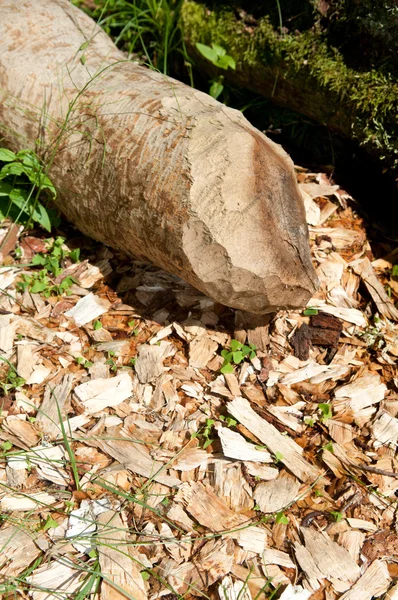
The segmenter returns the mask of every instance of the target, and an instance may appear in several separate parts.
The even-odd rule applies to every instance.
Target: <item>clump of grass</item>
[[[108,34],[112,36],[116,44],[130,55],[141,55],[150,66],[166,75],[178,71],[184,71],[191,75],[191,63],[185,47],[180,20],[180,11],[182,4],[182,0],[135,0],[131,2],[124,0],[96,0],[97,8],[89,11],[82,0],[73,0],[75,4],[88,12]]]

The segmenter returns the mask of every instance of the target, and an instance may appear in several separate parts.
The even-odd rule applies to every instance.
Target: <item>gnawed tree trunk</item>
[[[292,163],[283,150],[250,125],[241,114],[176,81],[129,62],[93,21],[65,0],[2,0],[0,6],[0,131],[12,148],[32,147],[37,143],[47,162],[50,176],[59,190],[57,204],[68,219],[89,236],[140,258],[146,259],[181,277],[221,303],[259,313],[270,312],[278,308],[304,306],[316,289],[316,278],[310,259],[303,205],[295,180]]]

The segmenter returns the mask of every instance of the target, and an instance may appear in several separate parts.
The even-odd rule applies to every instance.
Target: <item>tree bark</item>
[[[128,61],[107,36],[92,20],[65,0],[3,0],[0,4],[0,131],[12,149],[35,146],[45,159],[49,174],[58,190],[56,203],[67,218],[86,234],[109,245],[151,262],[179,276],[221,303],[256,313],[271,312],[279,308],[304,306],[315,290],[317,283],[310,257],[303,204],[295,179],[292,162],[283,150],[250,125],[242,114],[179,82]]]

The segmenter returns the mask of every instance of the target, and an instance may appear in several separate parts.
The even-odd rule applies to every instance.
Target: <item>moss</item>
[[[351,131],[343,132],[357,140],[372,154],[376,155],[390,168],[398,171],[398,152],[396,110],[398,95],[398,84],[392,75],[374,69],[359,71],[349,67],[339,50],[330,46],[323,30],[316,25],[307,31],[280,34],[273,26],[266,15],[255,22],[236,17],[234,12],[228,9],[210,10],[205,5],[189,0],[184,1],[181,11],[181,16],[185,37],[191,48],[197,42],[208,44],[214,42],[224,47],[237,62],[239,71],[243,72],[248,69],[261,81],[263,71],[273,68],[282,73],[284,79],[299,87],[304,85],[318,93],[317,99],[323,98],[351,124]],[[264,96],[272,96],[272,90],[264,88]]]

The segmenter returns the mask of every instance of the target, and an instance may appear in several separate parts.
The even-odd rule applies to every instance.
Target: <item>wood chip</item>
[[[16,495],[10,496],[4,496],[0,501],[0,509],[6,512],[12,511],[15,512],[25,512],[33,510],[40,510],[56,503],[57,499],[53,496],[45,492],[41,492],[33,494],[20,496]]]
[[[226,457],[244,461],[248,461],[264,463],[268,463],[272,462],[272,456],[265,450],[256,448],[254,444],[247,442],[242,435],[226,427],[219,426],[217,430],[222,446],[223,452]]]
[[[101,600],[124,600],[128,597],[138,600],[146,600],[147,596],[143,579],[141,575],[139,565],[133,559],[128,556],[128,540],[127,535],[128,531],[121,520],[120,515],[112,511],[107,511],[98,516],[97,550],[101,569],[103,576],[101,587]]]
[[[254,493],[255,500],[263,513],[275,513],[287,508],[297,497],[300,486],[299,481],[284,471],[282,471],[277,478],[271,481],[259,483],[256,487]]]
[[[274,426],[263,419],[256,414],[246,399],[241,397],[235,399],[227,405],[228,411],[266,446],[273,454],[278,453],[279,460],[297,477],[304,482],[308,481],[312,482],[320,476],[320,471],[302,457],[302,449],[292,440],[287,436],[283,436]]]
[[[298,562],[310,580],[320,580],[324,578],[340,580],[344,582],[354,583],[358,578],[360,574],[360,568],[351,557],[347,550],[331,540],[327,534],[323,532],[319,532],[314,529],[301,527],[300,530],[303,537],[305,546],[303,546],[297,542],[294,544],[296,557]],[[319,586],[315,585],[315,589]]]
[[[210,338],[204,335],[190,342],[189,349],[189,365],[198,368],[204,368],[216,353],[218,347],[218,343],[214,341]]]
[[[350,264],[356,273],[360,276],[377,307],[378,311],[384,316],[391,320],[398,321],[398,310],[391,299],[387,294],[384,287],[377,277],[370,261],[368,258],[364,258],[359,261]]]
[[[82,326],[92,321],[108,311],[111,304],[108,300],[100,298],[92,293],[90,293],[79,300],[74,307],[65,313],[65,315],[73,320],[77,326]]]
[[[26,578],[31,587],[28,595],[35,600],[68,600],[71,596],[81,585],[82,571],[66,558],[63,561],[57,560],[42,565],[33,571],[33,573]]]
[[[119,375],[108,379],[98,378],[82,384],[74,388],[74,393],[83,406],[86,415],[94,414],[103,410],[106,408],[116,406],[132,396],[133,383],[131,378],[128,373],[124,372]]]
[[[71,391],[74,378],[74,374],[68,374],[63,378],[61,383],[55,385],[49,384],[46,387],[44,398],[37,415],[37,424],[40,430],[47,435],[49,439],[53,440],[59,435],[61,431],[59,423],[61,418],[65,419],[67,401]]]
[[[372,598],[380,596],[387,591],[391,581],[391,577],[389,574],[387,563],[381,560],[375,560],[367,569],[350,590],[345,593],[339,600],[372,600]]]
[[[20,525],[15,525],[7,526],[0,528],[0,575],[5,578],[11,578],[17,576],[38,558],[42,552],[39,545],[34,542],[40,534],[23,529]]]

